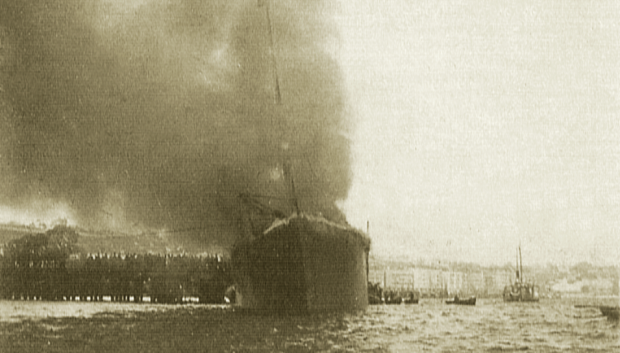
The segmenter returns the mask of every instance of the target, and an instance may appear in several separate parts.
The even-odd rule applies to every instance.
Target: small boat
[[[396,291],[394,290],[389,289],[384,291],[383,296],[383,297],[385,304],[392,305],[402,304],[403,300],[402,296]]]
[[[404,304],[417,304],[419,303],[419,299],[417,298],[405,298],[403,301]]]
[[[599,306],[600,312],[610,320],[619,320],[620,314],[620,307],[618,306]]]
[[[391,305],[397,304],[395,305],[404,304],[418,304],[419,300],[420,299],[409,296],[411,297],[406,297],[404,298],[400,296],[397,296],[393,297],[389,297],[385,298],[385,304],[393,304]]]
[[[617,321],[620,319],[620,305],[615,306],[593,305],[575,305],[574,307],[579,309],[586,308],[598,308],[601,312],[603,316],[607,317],[608,320],[612,320]]]
[[[381,298],[377,296],[371,295],[369,295],[368,298],[368,304],[371,305],[375,305],[382,304],[383,302]]]
[[[390,296],[385,298],[385,304],[392,305],[397,304],[395,305],[401,304],[403,303],[403,299],[401,296],[395,295],[397,296]]]
[[[383,300],[385,304],[418,304],[419,300],[419,293],[415,291],[391,290],[387,290],[385,291],[381,290],[381,294],[383,295]],[[387,275],[384,271],[384,284],[387,283]]]
[[[466,299],[461,299],[457,296],[455,296],[453,300],[446,300],[445,302],[446,304],[465,305],[475,305],[476,303],[476,297],[474,296],[471,297]]]
[[[372,305],[383,304],[383,299],[382,301],[383,294],[383,290],[380,285],[379,283],[373,283],[369,281],[367,286],[368,290],[368,301],[369,305]]]
[[[601,312],[603,316],[607,317],[610,320],[619,320],[620,312],[620,307],[618,306],[609,306],[589,305],[575,305],[574,307],[578,309],[594,308],[598,308]]]
[[[415,291],[410,291],[407,293],[407,297],[404,297],[403,300],[403,304],[418,304],[419,302],[419,292]]]

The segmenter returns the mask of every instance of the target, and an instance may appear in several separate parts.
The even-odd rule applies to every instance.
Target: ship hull
[[[294,216],[273,226],[258,237],[237,243],[233,250],[233,265],[237,279],[237,303],[241,308],[269,313],[309,313],[314,312],[363,310],[368,306],[367,281],[369,238],[352,228],[337,225],[321,219],[316,219],[304,216]]]

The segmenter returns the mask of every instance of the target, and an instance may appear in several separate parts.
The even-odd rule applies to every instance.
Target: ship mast
[[[285,179],[290,178],[291,189],[293,205],[297,214],[301,213],[300,212],[300,209],[298,201],[296,194],[294,180],[292,175],[291,166],[289,163],[284,163],[284,171]]]
[[[274,49],[274,44],[273,33],[270,15],[270,0],[258,0],[258,7],[264,7],[266,16],[268,29],[270,49],[270,54],[273,74],[275,83],[274,92],[274,101],[276,105],[281,105],[281,96],[279,84],[279,80],[276,61]]]
[[[521,246],[519,243],[519,256],[520,276],[523,283],[523,274],[522,263],[521,250]]]
[[[518,250],[517,248],[516,257],[516,282],[520,282],[520,277],[519,262]]]
[[[367,283],[369,280],[369,251],[366,251],[366,277]],[[369,220],[367,220],[367,233],[368,237],[370,237],[369,230]]]
[[[258,7],[264,7],[268,30],[271,62],[274,82],[274,102],[276,109],[281,105],[281,95],[279,83],[279,79],[276,59],[274,47],[274,42],[272,25],[270,13],[270,0],[258,0]],[[285,178],[289,178],[293,205],[297,214],[301,213],[298,200],[296,194],[294,179],[292,173],[292,167],[289,162],[285,162],[283,166]]]

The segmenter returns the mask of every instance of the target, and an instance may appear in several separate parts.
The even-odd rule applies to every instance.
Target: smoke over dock
[[[292,161],[297,195],[304,211],[322,214],[329,219],[344,219],[334,202],[346,198],[351,178],[346,103],[343,78],[333,51],[339,41],[335,23],[336,9],[326,1],[279,1],[270,7],[282,103],[274,106],[274,84],[267,21],[260,1],[201,0],[169,1],[115,1],[61,2],[6,0],[0,6],[0,207],[37,214],[62,209],[78,225],[94,229],[127,230],[145,228],[187,229],[173,234],[196,244],[232,245],[237,235],[240,212],[238,193],[282,196],[287,187],[282,176],[283,161]],[[282,201],[278,208],[291,207]]]

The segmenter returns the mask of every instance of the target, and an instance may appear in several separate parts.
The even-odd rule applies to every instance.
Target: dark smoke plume
[[[199,0],[75,1],[45,1],[3,0],[0,5],[0,205],[24,209],[35,203],[69,205],[78,224],[93,229],[146,227],[188,230],[196,243],[230,245],[237,237],[242,209],[237,195],[242,192],[286,198],[289,186],[282,176],[283,165],[290,163],[301,210],[342,220],[342,215],[333,202],[346,197],[350,181],[349,150],[342,75],[330,49],[338,42],[333,11],[327,1],[273,1],[270,10],[277,70],[283,103],[274,105],[274,74],[264,1]],[[294,210],[288,201],[266,198],[262,200],[288,213]]]

